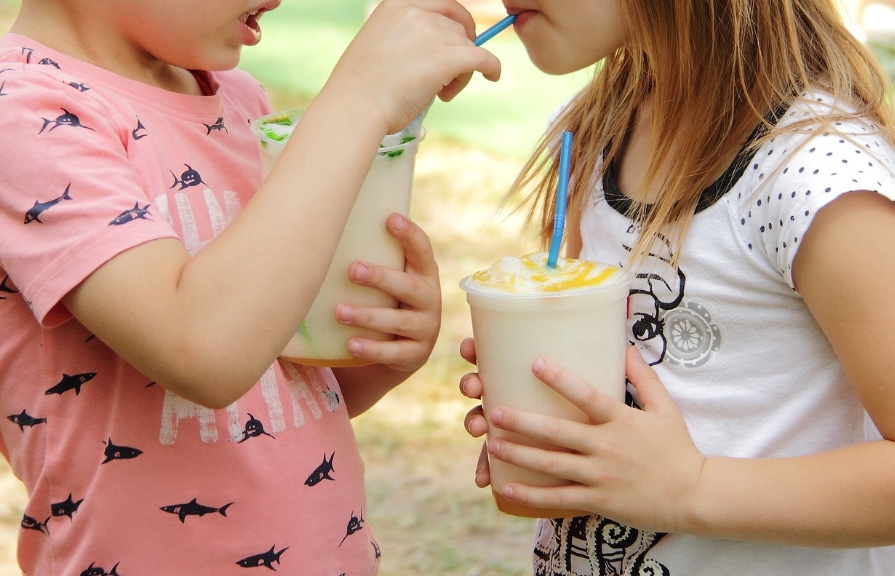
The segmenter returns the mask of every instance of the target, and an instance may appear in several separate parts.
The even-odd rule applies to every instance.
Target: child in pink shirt
[[[276,359],[306,313],[318,289],[353,201],[383,136],[401,130],[436,94],[449,100],[476,69],[495,80],[500,66],[493,56],[472,44],[474,26],[468,13],[452,0],[386,0],[372,15],[302,119],[272,174],[261,184],[259,153],[248,122],[270,111],[262,89],[247,74],[234,70],[241,47],[260,41],[259,18],[280,0],[24,0],[12,32],[0,40],[0,312],[0,449],[30,493],[19,539],[19,564],[27,575],[235,575],[257,568],[312,575],[376,574],[381,552],[368,521],[361,462],[349,421],[427,361],[440,325],[440,296],[437,270],[426,234],[405,218],[393,214],[387,227],[405,248],[407,263],[403,273],[356,262],[347,273],[355,282],[388,292],[401,302],[400,310],[368,309],[345,303],[332,312],[343,322],[397,335],[391,342],[354,338],[348,348],[368,366],[330,370],[297,365]]]

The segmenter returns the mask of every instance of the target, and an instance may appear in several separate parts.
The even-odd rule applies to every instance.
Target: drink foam
[[[472,282],[484,290],[504,293],[527,294],[547,293],[585,289],[611,283],[622,275],[622,270],[614,266],[576,259],[558,257],[556,269],[547,266],[548,253],[540,252],[518,257],[505,257],[486,270],[477,272],[472,275]]]

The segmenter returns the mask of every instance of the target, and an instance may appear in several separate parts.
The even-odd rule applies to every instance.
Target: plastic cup
[[[483,385],[483,407],[487,415],[496,406],[517,408],[581,422],[588,421],[585,414],[535,377],[530,368],[537,358],[552,358],[598,389],[621,401],[625,400],[625,367],[627,299],[631,277],[622,273],[610,282],[593,287],[559,292],[528,294],[503,293],[485,289],[469,277],[460,282],[470,305],[479,376]],[[583,511],[527,507],[510,501],[501,495],[506,482],[519,482],[534,486],[557,486],[569,483],[551,476],[526,470],[491,457],[489,464],[492,490],[498,509],[505,513],[517,516],[547,518],[571,517],[589,514]],[[487,438],[503,438],[517,443],[555,450],[559,448],[489,426]]]
[[[394,336],[368,330],[344,326],[336,321],[335,310],[339,302],[346,302],[362,306],[397,307],[397,301],[380,291],[352,283],[347,276],[351,262],[358,260],[403,271],[405,260],[404,252],[399,242],[389,235],[384,224],[391,213],[407,215],[409,211],[416,153],[420,141],[425,137],[423,133],[409,141],[381,147],[358,194],[322,285],[306,317],[280,356],[285,359],[307,365],[339,367],[356,366],[364,363],[351,356],[346,349],[350,337],[361,336],[382,341]],[[263,177],[267,176],[282,151],[289,136],[273,134],[265,127],[298,123],[303,109],[292,109],[265,116],[253,122],[252,129],[259,139]]]

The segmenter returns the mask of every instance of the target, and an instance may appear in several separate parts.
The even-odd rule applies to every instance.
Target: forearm
[[[351,419],[365,412],[375,404],[390,391],[408,379],[414,373],[398,371],[381,364],[372,364],[360,367],[332,369],[339,383]]]
[[[879,441],[803,457],[756,459],[708,458],[701,474],[690,516],[680,527],[680,532],[719,538],[814,547],[863,547],[895,544],[895,442]]]

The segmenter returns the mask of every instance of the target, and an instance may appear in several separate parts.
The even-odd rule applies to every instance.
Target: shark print
[[[23,433],[26,426],[32,428],[39,424],[43,424],[47,422],[47,418],[36,418],[26,413],[26,410],[22,410],[21,414],[15,414],[7,416],[7,419],[19,426],[20,429]]]
[[[226,517],[226,511],[233,503],[233,501],[219,508],[210,507],[197,503],[197,499],[193,498],[189,503],[164,506],[160,508],[163,511],[172,514],[177,515],[183,524],[187,516],[196,516],[201,517],[207,514],[218,512],[221,516]]]
[[[274,552],[276,547],[274,544],[269,551],[263,553],[250,556],[236,562],[236,564],[244,568],[261,567],[265,567],[275,571],[276,570],[271,563],[275,562],[281,565],[280,557],[289,547],[285,547],[278,552]]]
[[[80,576],[119,576],[116,570],[120,562],[116,563],[109,572],[106,572],[104,568],[95,566],[95,562],[92,562],[89,567],[80,573]]]
[[[378,559],[382,556],[380,547],[377,542],[373,541],[371,541],[371,545],[372,545],[374,550],[375,558]]]
[[[64,108],[60,108],[63,110],[64,114],[52,119],[42,118],[44,123],[42,128],[38,134],[42,134],[45,131],[49,133],[61,126],[86,129],[86,130],[95,131],[94,129],[84,125],[82,125],[78,116],[70,112]],[[48,130],[46,128],[52,124],[52,127]]]
[[[334,453],[327,459],[325,453],[323,457],[323,461],[311,474],[306,480],[304,484],[311,487],[315,486],[324,480],[334,481],[335,479],[330,475],[334,470],[333,465]]]
[[[246,423],[243,438],[236,443],[241,443],[249,439],[263,435],[265,435],[275,439],[275,437],[265,431],[262,422],[254,417],[250,412],[248,415],[250,419]]]
[[[9,286],[10,279],[7,274],[0,283],[0,300],[7,299],[7,297],[2,295],[3,293],[10,294],[15,294],[19,291]]]
[[[179,178],[171,170],[171,172],[175,179],[174,184],[169,188],[172,189],[179,185],[180,186],[179,190],[183,190],[191,187],[198,186],[205,183],[202,179],[201,175],[190,166],[185,164],[187,170],[183,172]]]
[[[66,82],[67,85],[81,92],[85,92],[89,90],[90,90],[90,88],[81,82]]]
[[[72,200],[70,193],[70,188],[71,184],[69,183],[62,195],[60,197],[44,202],[36,201],[33,207],[25,213],[24,224],[28,224],[35,221],[42,224],[40,217],[46,211],[55,206],[64,200]]]
[[[138,219],[151,220],[149,210],[150,204],[146,204],[146,206],[141,208],[136,202],[134,208],[124,211],[109,223],[110,226],[118,226],[123,225]]]
[[[0,96],[7,96],[8,94],[9,93],[4,93],[3,90],[5,87],[5,81],[1,84],[0,85]]]
[[[359,518],[355,516],[352,511],[351,518],[347,525],[346,534],[340,543],[340,547],[348,537],[358,532],[363,529],[364,520],[362,510]]]
[[[67,374],[63,374],[62,380],[44,393],[47,395],[56,394],[60,395],[69,390],[75,390],[76,395],[79,395],[81,387],[83,384],[93,379],[96,375],[96,373],[84,373],[71,376]]]
[[[35,519],[27,515],[24,515],[20,523],[21,528],[25,530],[33,530],[49,535],[48,523],[51,517],[46,518],[43,522],[39,522]]]
[[[23,47],[21,51],[22,55],[26,55],[26,63],[30,63],[31,57],[33,54],[34,50],[31,48]]]
[[[72,521],[75,511],[76,513],[83,500],[73,501],[72,494],[70,493],[67,499],[61,502],[51,504],[51,513],[53,517],[68,516]]]
[[[207,130],[207,134],[210,135],[212,131],[223,131],[229,133],[229,130],[225,126],[223,117],[219,117],[215,123],[211,125],[205,124]]]
[[[58,69],[61,69],[58,63],[49,58],[42,58],[38,63],[38,64],[43,65],[49,65],[54,67]]]
[[[137,127],[131,131],[133,140],[139,140],[148,136],[146,129],[142,123],[138,118]]]
[[[114,460],[119,460],[134,459],[143,453],[142,450],[125,446],[118,446],[114,444],[110,438],[109,438],[104,451],[105,458],[100,464],[105,464]]]

